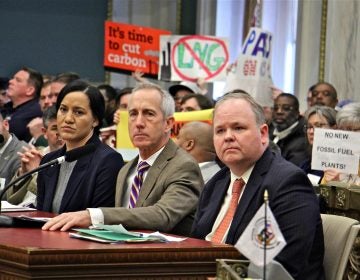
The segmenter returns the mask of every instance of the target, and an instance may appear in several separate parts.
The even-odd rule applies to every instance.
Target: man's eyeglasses
[[[309,130],[314,130],[316,128],[329,128],[329,125],[324,123],[315,123],[317,124],[309,125],[311,124],[305,125],[304,126],[304,132],[311,131]]]

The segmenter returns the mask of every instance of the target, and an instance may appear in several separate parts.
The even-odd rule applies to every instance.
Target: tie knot
[[[139,173],[143,173],[147,170],[149,169],[150,165],[145,161],[141,161],[138,165],[137,169]]]
[[[232,193],[240,193],[242,189],[245,184],[244,180],[242,178],[238,178],[240,179],[237,179],[234,181],[232,189]]]

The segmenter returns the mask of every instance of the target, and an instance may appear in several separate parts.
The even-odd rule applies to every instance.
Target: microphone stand
[[[264,213],[264,237],[263,241],[264,249],[264,259],[263,276],[263,280],[266,280],[266,251],[267,233],[267,216],[268,198],[268,193],[266,189],[265,188],[264,194],[264,198],[265,208]]]
[[[42,221],[30,220],[27,218],[5,216],[7,215],[0,215],[0,227],[2,226],[9,227],[41,227],[45,222]],[[16,185],[17,183],[21,182],[25,179],[26,179],[35,173],[37,173],[46,168],[59,164],[63,163],[65,160],[65,156],[63,156],[56,159],[46,163],[30,171],[25,173],[19,177],[7,184],[0,194],[0,201],[2,201],[2,198],[11,187]],[[1,204],[0,206],[0,214],[1,214]]]

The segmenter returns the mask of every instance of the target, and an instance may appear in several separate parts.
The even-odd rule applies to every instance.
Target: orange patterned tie
[[[212,238],[212,242],[217,243],[222,243],[222,241],[226,232],[229,227],[235,213],[236,209],[238,205],[239,198],[243,187],[245,183],[242,178],[235,180],[232,187],[232,195],[229,207],[223,219],[216,230]]]

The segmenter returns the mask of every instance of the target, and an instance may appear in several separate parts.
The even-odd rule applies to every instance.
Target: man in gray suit
[[[126,164],[119,172],[116,189],[115,208],[99,208],[69,213],[64,213],[52,219],[43,226],[43,230],[58,230],[65,231],[73,227],[87,227],[93,224],[121,224],[129,229],[146,229],[185,235],[189,234],[200,191],[203,185],[201,173],[197,162],[170,139],[170,135],[174,120],[174,101],[170,94],[153,84],[142,84],[134,89],[130,97],[128,106],[129,118],[129,134],[132,142],[139,150],[139,156]],[[149,168],[140,175],[137,170],[142,169],[145,161]],[[136,188],[138,193],[134,192],[134,184],[138,182],[143,181],[141,188]]]
[[[20,166],[20,159],[17,153],[18,151],[22,150],[22,147],[27,145],[24,141],[20,141],[14,134],[9,133],[9,121],[3,118],[2,114],[0,114],[0,189],[1,189],[10,182],[12,177],[13,177]]]

